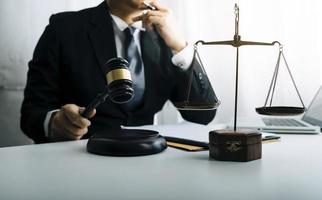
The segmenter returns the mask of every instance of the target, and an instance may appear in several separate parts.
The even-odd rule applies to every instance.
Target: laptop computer
[[[265,132],[279,133],[302,134],[319,134],[321,130],[322,124],[322,87],[321,85],[312,101],[308,109],[302,117],[294,116],[266,116],[260,115],[259,117],[252,119],[238,119],[237,124],[238,129],[250,129],[257,130]]]

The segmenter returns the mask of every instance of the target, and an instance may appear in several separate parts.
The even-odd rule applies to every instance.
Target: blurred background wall
[[[321,57],[322,53],[322,14],[318,11],[322,3],[318,0],[305,1],[297,0],[239,0],[235,1],[231,0],[222,1],[218,0],[160,0],[160,2],[170,7],[177,19],[178,25],[185,35],[188,41],[192,43],[200,39],[207,41],[231,40],[234,33],[234,4],[238,3],[240,7],[240,34],[244,40],[270,42],[276,40],[280,41],[284,46],[286,57],[305,104],[309,103],[322,81],[321,75],[322,63]],[[21,132],[19,126],[19,114],[26,78],[27,64],[31,57],[35,46],[48,21],[51,14],[69,10],[77,10],[98,5],[103,0],[0,0],[0,130],[0,146],[7,146],[27,144],[32,143]],[[278,47],[241,47],[240,52],[240,59],[239,116],[246,117],[254,115],[254,108],[264,104],[269,85],[277,59]],[[218,97],[222,102],[216,118],[212,123],[224,123],[232,119],[233,115],[235,63],[235,49],[231,47],[215,46],[199,47],[203,63]],[[277,82],[276,97],[274,103],[280,105],[292,105],[296,106],[301,105],[283,64]],[[157,115],[156,123],[161,124],[182,122],[181,118],[170,102],[168,103],[162,112]]]

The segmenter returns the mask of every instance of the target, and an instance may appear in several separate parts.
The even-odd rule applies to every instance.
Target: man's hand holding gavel
[[[60,110],[52,115],[49,124],[49,138],[54,141],[75,140],[79,140],[88,132],[88,128],[91,124],[88,119],[92,118],[96,113],[96,107],[103,103],[107,97],[113,102],[116,103],[121,104],[129,102],[134,96],[133,84],[128,66],[128,62],[122,58],[112,58],[105,64],[107,69],[106,73],[106,77],[107,87],[102,93],[98,94],[96,98],[92,100],[87,107],[86,111],[84,114],[85,109],[84,107],[80,107],[74,104],[67,104],[63,106]]]
[[[80,139],[88,132],[88,128],[91,124],[91,122],[87,119],[81,116],[81,113],[86,109],[73,104],[66,104],[57,112],[52,115],[49,125],[49,136],[52,140],[56,141],[71,140],[78,140]],[[90,113],[89,118],[93,117],[96,113],[95,109]]]

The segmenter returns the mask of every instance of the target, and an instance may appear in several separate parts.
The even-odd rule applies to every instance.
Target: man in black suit
[[[76,140],[89,137],[93,132],[103,128],[119,127],[120,125],[133,126],[152,124],[154,114],[161,110],[167,100],[174,102],[185,100],[191,73],[192,80],[190,100],[202,102],[213,102],[217,100],[214,92],[205,73],[192,55],[192,49],[178,32],[171,17],[170,11],[155,0],[150,2],[157,9],[147,11],[147,7],[142,0],[108,0],[96,7],[74,12],[60,13],[52,16],[48,25],[36,46],[32,60],[30,61],[24,100],[21,109],[21,127],[24,132],[37,143],[67,140]],[[106,84],[104,64],[111,58],[118,57],[124,57],[130,48],[125,45],[125,29],[129,29],[133,37],[131,51],[133,55],[133,45],[135,46],[137,66],[142,70],[141,77],[137,82],[143,82],[143,87],[135,93],[142,95],[131,108],[123,105],[117,105],[108,100],[91,113],[91,121],[79,115],[89,103],[98,93],[102,92]],[[207,124],[214,118],[216,111],[180,111],[183,118],[196,123]]]

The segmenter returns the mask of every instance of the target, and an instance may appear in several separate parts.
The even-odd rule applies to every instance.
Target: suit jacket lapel
[[[115,43],[113,26],[111,17],[109,14],[107,3],[105,1],[99,5],[94,13],[92,17],[91,24],[92,22],[93,27],[89,32],[89,36],[96,55],[100,67],[105,78],[106,69],[104,69],[104,65],[108,60],[117,56]]]
[[[89,32],[89,37],[99,64],[100,69],[101,67],[102,74],[105,80],[106,73],[107,69],[104,65],[109,59],[117,57],[116,49],[114,32],[112,19],[109,13],[109,9],[105,0],[104,2],[99,5],[93,15],[91,21],[93,28]],[[125,108],[121,105],[116,105],[123,114],[127,116],[128,114]],[[108,103],[115,104],[110,102]]]
[[[143,31],[141,35],[141,46],[142,56],[144,64],[148,66],[153,65],[151,66],[159,65],[160,63],[160,48],[158,42],[158,37],[154,31]]]
[[[144,65],[145,75],[145,82],[146,80],[144,98],[143,96],[144,101],[142,107],[134,111],[134,115],[138,114],[143,113],[147,110],[149,110],[150,106],[151,98],[154,98],[155,94],[154,93],[154,88],[156,80],[156,73],[158,73],[158,70],[157,70],[160,66],[160,50],[161,52],[158,42],[158,38],[155,32],[154,31],[150,31],[146,30],[148,31],[142,31],[141,34],[141,52]]]

